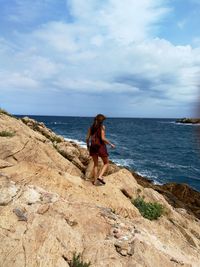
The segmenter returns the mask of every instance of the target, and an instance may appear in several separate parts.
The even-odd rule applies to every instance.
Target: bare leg
[[[105,157],[101,157],[103,161],[104,165],[102,169],[99,174],[99,178],[103,179],[102,178],[102,177],[106,171],[109,165],[109,160],[107,156]]]
[[[93,169],[93,183],[95,184],[97,180],[98,176],[98,155],[94,155],[92,156],[94,164]]]

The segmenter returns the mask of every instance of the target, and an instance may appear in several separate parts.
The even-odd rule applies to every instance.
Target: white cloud
[[[31,78],[32,77],[27,77],[27,75],[24,75],[20,73],[14,72],[16,73],[0,72],[0,87],[2,91],[8,90],[11,91],[14,89],[14,91],[17,90],[22,90],[39,89],[40,87],[40,85],[38,81]]]
[[[76,43],[76,39],[78,35],[81,31],[81,27],[77,27],[73,25],[69,25],[65,23],[61,22],[50,22],[38,30],[34,31],[32,35],[32,37],[34,37],[39,41],[43,43],[47,46],[49,46],[55,49],[59,52],[69,52],[69,53],[77,51],[79,47],[77,41]]]
[[[58,89],[58,91],[90,94],[121,94],[128,95],[128,102],[135,101],[141,105],[149,106],[158,105],[175,105],[179,103],[188,103],[194,101],[197,91],[198,76],[200,69],[200,49],[188,46],[176,46],[164,39],[155,38],[156,32],[159,28],[159,22],[171,10],[165,5],[165,1],[142,0],[138,1],[134,0],[108,0],[104,1],[96,0],[70,0],[71,13],[74,17],[73,23],[59,20],[46,23],[29,33],[22,33],[18,32],[15,36],[17,41],[12,47],[6,42],[0,42],[0,52],[3,48],[5,63],[3,65],[7,72],[2,72],[0,86],[6,88],[26,88],[32,90],[39,88],[45,91]]]
[[[69,79],[64,79],[66,80],[59,80],[54,82],[54,83],[57,88],[63,89],[68,91],[69,90],[77,92],[84,93],[86,92],[90,94],[91,93],[112,93],[110,92],[117,93],[127,93],[134,94],[134,93],[139,91],[139,89],[135,87],[128,85],[115,82],[112,83],[106,82],[99,80]]]

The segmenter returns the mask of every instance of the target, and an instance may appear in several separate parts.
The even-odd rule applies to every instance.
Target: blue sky
[[[200,0],[65,0],[25,0],[0,0],[0,106],[15,114],[94,116],[98,113],[104,113],[108,116],[119,117],[175,117],[194,116],[194,112],[198,98],[198,90],[200,66]]]

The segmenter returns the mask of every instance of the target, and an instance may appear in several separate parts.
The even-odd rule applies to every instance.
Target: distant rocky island
[[[200,118],[180,118],[182,119],[178,119],[177,118],[176,123],[183,123],[196,124],[200,124]]]

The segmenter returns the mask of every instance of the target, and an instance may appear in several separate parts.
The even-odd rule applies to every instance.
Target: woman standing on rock
[[[105,182],[103,178],[103,176],[108,167],[109,163],[109,153],[108,155],[106,144],[108,144],[113,148],[115,148],[115,145],[108,141],[105,136],[105,126],[103,125],[103,121],[107,118],[103,115],[99,113],[94,119],[94,121],[92,125],[88,130],[87,136],[86,139],[87,147],[91,156],[92,156],[94,164],[93,171],[93,180],[92,182],[95,186],[97,183],[97,181],[102,182],[100,183],[105,184]],[[98,157],[101,157],[102,161],[103,161],[104,165],[98,176]]]

